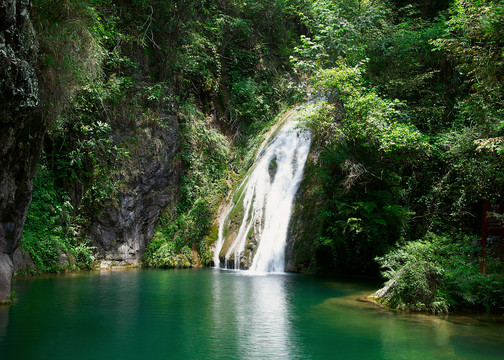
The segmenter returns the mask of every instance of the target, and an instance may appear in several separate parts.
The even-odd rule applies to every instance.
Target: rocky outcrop
[[[12,262],[9,256],[5,253],[0,253],[0,303],[10,301],[11,280],[13,272],[14,267]]]
[[[397,282],[394,280],[386,283],[384,287],[380,289],[370,296],[372,298],[377,299],[386,300],[390,298],[394,289],[397,285]]]
[[[12,257],[13,265],[13,270],[14,274],[21,272],[25,272],[35,270],[36,268],[31,257],[29,253],[25,251],[20,247],[18,247],[14,252]]]
[[[96,256],[103,266],[118,265],[139,265],[146,246],[152,238],[156,224],[163,210],[171,203],[175,202],[182,171],[181,167],[174,158],[178,151],[179,145],[179,134],[177,118],[172,116],[165,118],[163,122],[170,126],[148,126],[136,134],[137,140],[142,148],[142,155],[133,160],[134,172],[126,175],[127,185],[123,186],[119,194],[116,205],[105,208],[97,220],[92,223],[89,230],[89,235],[97,249]]]
[[[40,156],[45,125],[38,111],[38,84],[33,65],[35,57],[34,32],[30,22],[31,0],[1,0],[0,5],[0,125],[1,129],[0,136],[0,302],[10,301],[10,283],[13,269],[12,256],[19,243],[32,192],[32,180],[37,162]]]
[[[317,271],[316,257],[316,239],[318,231],[316,221],[321,202],[318,191],[319,185],[315,174],[317,154],[312,152],[308,157],[305,168],[304,178],[297,192],[289,225],[285,253],[285,272],[314,273]]]

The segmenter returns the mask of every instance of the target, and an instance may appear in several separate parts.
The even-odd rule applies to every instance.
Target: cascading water
[[[291,115],[270,142],[266,140],[253,166],[233,195],[231,206],[220,224],[218,238],[214,251],[214,266],[235,269],[248,269],[255,272],[284,272],[285,264],[285,257],[284,253],[290,216],[295,196],[301,181],[304,168],[311,144],[311,134],[296,127],[296,122],[291,120]]]

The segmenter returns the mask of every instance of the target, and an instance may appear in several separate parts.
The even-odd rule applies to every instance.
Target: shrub
[[[396,249],[384,256],[375,258],[384,270],[383,274],[388,280],[387,284],[390,288],[385,299],[386,303],[393,308],[403,310],[426,311],[437,313],[444,313],[451,309],[469,308],[482,309],[489,311],[497,309],[504,302],[504,277],[502,273],[502,264],[496,259],[488,258],[488,272],[484,274],[480,273],[478,259],[473,256],[474,250],[471,246],[471,241],[467,236],[456,241],[447,236],[440,236],[429,232],[423,239],[411,242]]]
[[[23,249],[29,252],[38,270],[51,272],[63,270],[64,266],[58,262],[60,255],[65,254],[75,257],[76,265],[80,267],[91,268],[94,258],[92,254],[93,247],[84,242],[77,237],[76,219],[73,213],[73,208],[67,194],[57,188],[54,183],[54,179],[46,167],[40,165],[34,183],[34,190],[30,207],[27,216],[21,242]],[[70,266],[75,265],[70,262]]]
[[[176,243],[169,241],[160,241],[162,235],[160,233],[156,233],[153,240],[154,244],[161,242],[161,245],[157,249],[153,251],[153,246],[150,247],[148,256],[144,257],[144,266],[162,268],[176,268],[191,267],[194,261],[193,255],[191,249],[186,246],[179,250],[176,249]]]

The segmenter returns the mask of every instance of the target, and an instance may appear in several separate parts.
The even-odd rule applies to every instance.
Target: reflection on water
[[[249,359],[265,358],[274,359],[293,359],[296,345],[291,342],[290,316],[286,296],[285,282],[288,277],[287,275],[251,276],[243,272],[214,270],[212,279],[213,283],[212,290],[213,297],[212,308],[215,333],[227,335],[228,339],[220,339],[219,343],[224,342],[230,342],[233,346],[227,346],[226,352],[222,353],[223,349],[222,344],[216,350],[219,355],[239,354],[240,358]]]
[[[368,350],[373,349],[373,354],[380,354],[379,359],[502,359],[504,352],[504,317],[499,315],[462,318],[454,315],[441,317],[423,314],[394,313],[386,310],[372,303],[358,301],[359,296],[366,296],[370,292],[362,292],[353,295],[327,299],[311,309],[310,316],[314,322],[319,324],[326,319],[326,326],[335,332],[344,333],[350,345],[348,349],[343,349],[338,353],[345,359],[359,358],[355,351],[359,344],[368,344]]]
[[[4,306],[0,305],[0,344],[4,342],[7,330],[8,323],[9,317],[9,306]]]
[[[501,359],[504,352],[504,325],[503,316],[486,319],[448,316],[444,318],[422,315],[390,313],[370,303],[358,302],[356,298],[374,291],[370,286],[322,281],[314,277],[287,275],[249,276],[242,272],[206,269],[165,271],[138,270],[16,280],[14,285],[20,302],[10,307],[0,307],[0,359],[88,359],[92,358],[153,359],[412,359]]]
[[[288,342],[290,330],[288,307],[286,300],[284,283],[286,276],[279,276],[263,276],[253,277],[247,276],[247,281],[235,282],[242,284],[235,288],[235,298],[241,297],[241,301],[237,301],[237,323],[240,343],[239,347],[244,353],[244,358],[256,359],[269,353],[270,358],[287,359],[293,358],[289,352],[295,345]]]

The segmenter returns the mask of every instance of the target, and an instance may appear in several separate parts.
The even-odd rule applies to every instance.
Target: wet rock
[[[317,268],[316,257],[316,240],[317,234],[321,231],[317,227],[317,222],[318,212],[324,199],[319,199],[319,193],[316,189],[321,185],[317,183],[317,177],[312,174],[314,170],[317,166],[316,161],[317,154],[311,153],[308,158],[305,167],[304,178],[297,193],[294,201],[293,212],[289,224],[285,253],[285,272],[315,273]]]
[[[76,266],[76,261],[75,257],[71,254],[70,254],[63,252],[59,254],[57,262],[60,266],[66,269],[74,269]]]

